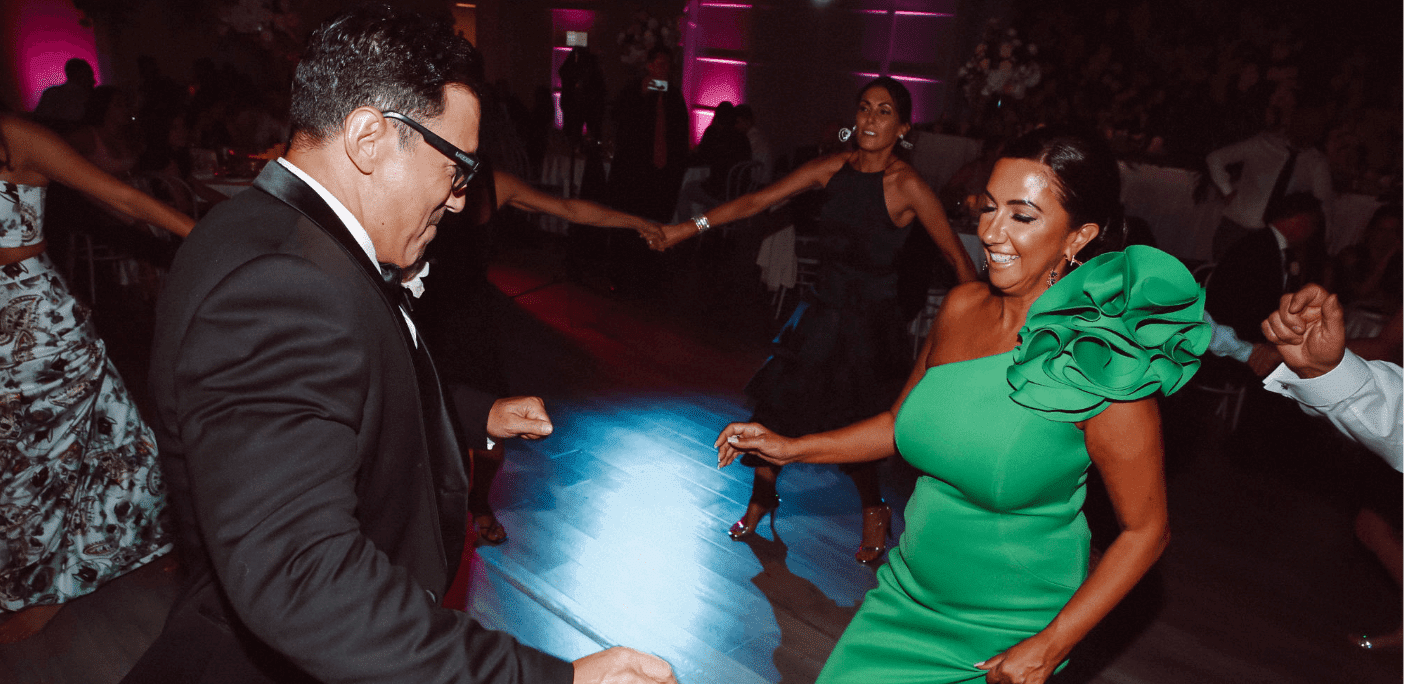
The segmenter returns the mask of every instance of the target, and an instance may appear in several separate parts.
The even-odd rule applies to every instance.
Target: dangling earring
[[[842,142],[847,142],[853,134],[853,128],[841,128],[838,132],[838,139]]]
[[[1059,275],[1055,267],[1055,269],[1050,270],[1047,282],[1049,287],[1054,286],[1058,280]]]
[[[898,143],[903,149],[910,150],[914,148],[914,144],[906,139],[904,134],[899,137],[899,141]]]
[[[1083,264],[1074,257],[1065,257],[1069,264],[1070,268],[1075,268]]]

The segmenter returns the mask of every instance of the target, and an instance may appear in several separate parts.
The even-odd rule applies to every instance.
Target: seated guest
[[[1216,321],[1233,329],[1238,337],[1246,341],[1259,343],[1265,341],[1259,325],[1277,306],[1281,295],[1294,290],[1311,278],[1309,254],[1303,253],[1324,225],[1320,204],[1310,193],[1295,193],[1285,197],[1267,216],[1268,226],[1262,230],[1249,232],[1230,247],[1209,278],[1206,307]]]
[[[419,262],[443,214],[464,209],[464,188],[475,172],[481,105],[472,76],[478,53],[445,22],[384,5],[364,5],[330,20],[313,32],[292,80],[290,151],[265,167],[252,188],[221,205],[195,227],[172,267],[158,311],[150,371],[158,441],[189,579],[155,644],[126,677],[126,682],[461,682],[465,683],[582,682],[675,683],[670,667],[656,657],[619,647],[568,662],[529,647],[440,604],[464,550],[468,480],[430,354],[410,317],[398,274]],[[468,426],[478,444],[515,437],[540,438],[553,430],[541,399],[469,393]]]
[[[738,128],[736,110],[732,103],[723,101],[716,109],[712,121],[704,133],[693,157],[692,166],[708,168],[709,172],[705,179],[691,182],[681,188],[674,219],[690,216],[711,209],[727,199],[730,170],[737,164],[751,160],[751,148],[745,133]]]
[[[737,105],[735,110],[736,128],[745,134],[750,146],[751,154],[751,160],[761,164],[754,178],[758,183],[763,184],[769,183],[775,167],[774,154],[768,139],[760,128],[756,126],[754,110],[749,104]]]

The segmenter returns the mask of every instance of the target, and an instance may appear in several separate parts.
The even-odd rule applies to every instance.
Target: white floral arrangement
[[[678,45],[681,33],[678,27],[680,22],[678,17],[671,19],[658,19],[641,10],[635,14],[629,26],[619,33],[617,42],[621,50],[621,62],[632,65],[641,65],[646,62],[648,51],[658,45],[662,45],[671,49]]]
[[[991,19],[987,27],[983,39],[976,47],[974,54],[957,72],[958,82],[971,102],[985,102],[992,98],[1022,99],[1028,90],[1037,85],[1041,79],[1041,70],[1036,59],[1038,52],[1036,44],[1023,42],[1014,28],[1001,29],[998,20]]]

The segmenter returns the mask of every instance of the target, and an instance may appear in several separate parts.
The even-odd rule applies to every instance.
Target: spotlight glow
[[[5,23],[11,26],[11,34],[6,37],[12,48],[16,71],[14,75],[22,98],[21,104],[27,110],[32,110],[37,104],[44,89],[65,82],[64,63],[71,58],[85,59],[93,68],[97,83],[103,82],[93,29],[79,25],[84,16],[66,0],[31,0],[23,3],[7,3]]]

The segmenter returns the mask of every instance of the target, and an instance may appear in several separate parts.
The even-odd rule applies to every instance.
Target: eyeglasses
[[[457,193],[463,191],[478,170],[479,162],[476,156],[463,151],[431,131],[421,124],[398,112],[386,110],[381,113],[386,117],[401,121],[422,135],[426,143],[441,153],[453,160],[455,164],[455,173],[452,183],[452,192]]]

